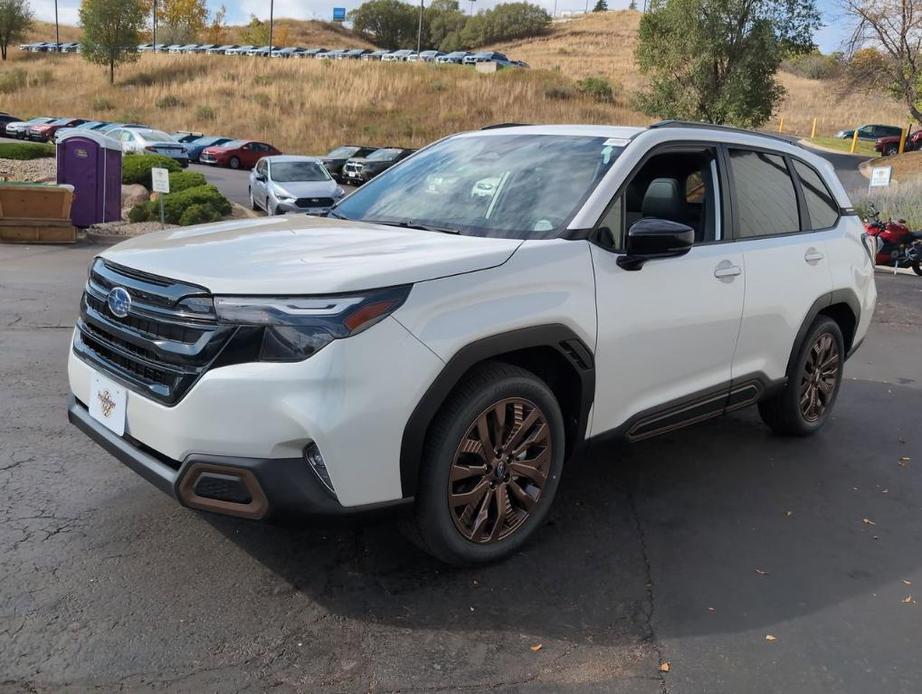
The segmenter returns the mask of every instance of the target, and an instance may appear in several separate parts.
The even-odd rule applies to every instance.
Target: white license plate
[[[89,409],[90,416],[121,437],[125,431],[127,396],[127,392],[125,388],[98,374],[92,376]]]
[[[356,177],[356,172],[352,171],[350,171],[346,174],[350,177]]]
[[[322,214],[327,212],[329,208],[308,208],[304,211],[308,214]]]

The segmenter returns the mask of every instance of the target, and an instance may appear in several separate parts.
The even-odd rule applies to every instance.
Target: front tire
[[[898,146],[890,145],[885,148],[884,156],[895,156],[898,152]]]
[[[912,262],[911,267],[914,273],[918,276],[922,276],[922,261],[916,261]]]
[[[234,156],[230,158],[228,163],[230,168],[235,170],[240,168],[240,161],[238,157]]]
[[[426,551],[448,564],[471,565],[499,560],[518,550],[544,521],[555,496],[563,466],[565,438],[562,413],[552,390],[532,372],[504,363],[490,363],[476,370],[457,387],[433,420],[423,456],[412,537]]]
[[[819,316],[811,326],[789,370],[787,384],[781,392],[759,403],[759,412],[764,422],[778,435],[804,436],[812,434],[821,428],[828,418],[836,399],[841,383],[845,356],[844,341],[841,330],[836,322],[827,316]]]

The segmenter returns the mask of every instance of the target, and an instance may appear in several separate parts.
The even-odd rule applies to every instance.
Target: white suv
[[[828,162],[781,139],[733,129],[667,122],[646,129],[593,126],[498,127],[452,136],[421,150],[338,203],[327,218],[296,216],[243,220],[152,233],[103,251],[91,267],[69,358],[70,420],[135,471],[189,507],[255,519],[351,513],[406,504],[420,544],[444,561],[460,564],[493,560],[518,548],[546,518],[565,467],[575,464],[586,441],[615,433],[633,442],[756,403],[766,424],[779,434],[810,435],[827,420],[841,383],[843,363],[864,338],[877,300],[871,260],[862,240],[863,227]]]

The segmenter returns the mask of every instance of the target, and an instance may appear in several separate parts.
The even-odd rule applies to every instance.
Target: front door
[[[727,212],[717,147],[688,146],[652,154],[624,187],[599,223],[599,236],[591,248],[596,281],[598,336],[596,351],[596,392],[591,425],[592,435],[625,426],[628,438],[642,438],[721,413],[726,403],[733,359],[743,310],[744,286],[742,251],[724,235]],[[626,231],[637,219],[653,217],[683,223],[695,229],[695,244],[685,256],[649,261],[638,271],[626,271],[616,264]]]

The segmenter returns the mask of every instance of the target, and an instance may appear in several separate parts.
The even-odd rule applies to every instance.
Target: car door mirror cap
[[[693,227],[674,221],[652,217],[639,220],[629,227],[625,248],[625,253],[619,256],[616,262],[623,269],[631,271],[640,270],[647,261],[651,260],[682,256],[688,253],[694,243],[695,233]]]

